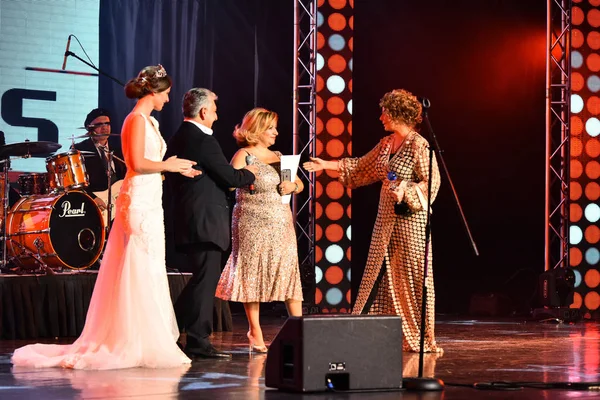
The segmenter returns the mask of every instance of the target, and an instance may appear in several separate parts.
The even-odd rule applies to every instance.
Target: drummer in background
[[[114,155],[123,161],[124,157],[120,149],[116,148],[109,148],[108,137],[111,132],[110,115],[107,110],[100,108],[96,108],[87,115],[84,125],[88,132],[89,138],[74,145],[76,150],[91,152],[97,154],[97,156],[85,155],[85,166],[89,179],[89,186],[84,189],[94,200],[102,212],[106,209],[108,196],[106,192],[108,188],[107,169],[107,152],[112,150]],[[115,189],[115,183],[124,179],[126,172],[126,167],[121,161],[114,158],[111,167],[112,171],[111,184]],[[113,199],[118,194],[118,190],[113,190],[112,195]]]

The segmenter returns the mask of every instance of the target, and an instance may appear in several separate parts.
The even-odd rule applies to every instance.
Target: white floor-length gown
[[[169,290],[165,264],[165,240],[162,201],[162,181],[160,173],[136,174],[128,164],[128,171],[116,204],[116,215],[103,258],[88,311],[84,328],[79,338],[72,345],[57,345],[35,344],[16,349],[11,361],[15,366],[54,367],[101,370],[136,367],[162,368],[180,366],[191,362],[175,343],[179,335]],[[142,115],[145,120],[145,158],[154,161],[161,161],[166,151],[166,144],[158,130],[158,123],[154,118]],[[125,160],[129,162],[130,137],[125,134],[122,138]],[[131,121],[133,113],[125,119],[124,128]]]

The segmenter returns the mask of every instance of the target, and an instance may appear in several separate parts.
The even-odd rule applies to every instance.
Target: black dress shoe
[[[207,348],[197,348],[185,347],[185,353],[189,356],[196,356],[204,358],[231,358],[233,354],[220,351],[213,347]]]

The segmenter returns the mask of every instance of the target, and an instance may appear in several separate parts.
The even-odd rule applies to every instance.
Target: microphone
[[[69,35],[66,47],[66,52],[65,50],[64,58],[62,66],[62,70],[65,70],[70,47],[71,39],[72,35]]]
[[[249,153],[247,156],[246,154],[245,161],[247,165],[249,165],[253,164],[253,159],[251,155]],[[249,192],[251,195],[255,194],[255,188],[254,183],[250,183],[248,187],[249,191]]]
[[[389,184],[390,189],[395,190],[397,186],[397,176],[395,172],[393,171],[389,171],[387,175],[387,178],[390,182],[390,186]]]
[[[417,100],[421,103],[423,108],[426,109],[430,108],[431,104],[429,99],[424,97],[417,97]]]

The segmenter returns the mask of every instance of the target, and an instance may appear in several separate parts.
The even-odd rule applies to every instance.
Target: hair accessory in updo
[[[167,73],[164,67],[160,64],[158,64],[158,69],[156,72],[155,77],[161,78],[167,76]]]

